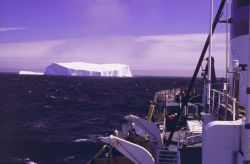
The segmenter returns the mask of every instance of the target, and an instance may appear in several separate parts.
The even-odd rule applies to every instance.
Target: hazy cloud
[[[54,47],[60,44],[64,41],[60,40],[52,40],[50,41],[31,42],[27,42],[7,43],[0,43],[0,58],[13,58],[14,61],[16,57],[17,58],[27,58],[25,59],[31,58],[35,58],[42,57],[48,55],[50,50]],[[54,54],[49,54],[52,55]]]
[[[23,30],[27,29],[24,27],[0,27],[0,32],[14,31]]]
[[[9,59],[11,57],[13,61],[21,58],[29,62],[31,58],[33,59],[37,59],[37,61],[31,60],[34,68],[39,65],[43,66],[54,61],[59,62],[67,62],[78,61],[98,63],[120,63],[129,64],[132,69],[149,70],[175,70],[180,73],[177,75],[191,75],[200,55],[202,49],[207,35],[205,34],[179,34],[177,35],[163,35],[141,36],[136,37],[134,36],[105,36],[77,38],[58,40],[30,42],[16,43],[0,43],[0,64],[2,68],[8,66],[15,67],[15,65],[11,65],[11,63],[4,63],[5,59]],[[225,50],[225,39],[224,34],[216,34],[214,38],[213,56],[216,58],[216,67],[221,73],[225,66],[224,58]],[[176,72],[172,72],[172,75],[176,75]]]

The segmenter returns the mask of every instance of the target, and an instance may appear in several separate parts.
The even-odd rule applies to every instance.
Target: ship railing
[[[228,116],[228,112],[230,112],[232,115],[232,120],[235,121],[236,119],[236,104],[239,104],[234,97],[232,97],[229,95],[217,90],[213,89],[210,91],[212,92],[211,107],[212,113],[216,114],[218,120],[219,118],[219,117],[223,120],[227,120]],[[221,107],[224,107],[224,112],[220,112]]]

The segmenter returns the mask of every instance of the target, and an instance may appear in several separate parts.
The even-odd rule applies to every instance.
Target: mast
[[[208,112],[211,113],[211,108],[210,110],[211,106],[210,104],[211,98],[211,59],[212,43],[212,35],[213,31],[212,33],[213,16],[213,0],[211,0],[211,6],[210,25],[209,40],[209,48],[208,63],[208,73],[207,88],[207,98]]]
[[[225,79],[226,77],[225,82],[226,85],[225,92],[227,96],[229,93],[229,85],[228,87],[229,82],[228,78],[229,68],[229,45],[228,47],[229,43],[229,38],[228,34],[229,28],[228,30],[229,26],[228,28],[229,24],[229,17],[228,12],[229,4],[229,0],[227,0],[226,3],[226,70]],[[226,97],[226,110],[228,107],[228,97]]]

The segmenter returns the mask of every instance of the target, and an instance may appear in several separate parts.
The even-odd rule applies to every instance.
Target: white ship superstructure
[[[240,105],[242,106],[246,106],[246,97],[247,75],[247,69],[249,45],[249,1],[247,0],[235,0],[232,2],[231,11],[231,22],[230,43],[230,70],[233,70],[233,62],[234,60],[238,60],[239,64],[240,78],[240,85],[239,89],[241,94],[239,96]],[[233,81],[233,73],[231,73],[230,76],[230,83],[234,82]],[[232,94],[233,90],[232,92],[233,87],[230,88],[230,93]]]

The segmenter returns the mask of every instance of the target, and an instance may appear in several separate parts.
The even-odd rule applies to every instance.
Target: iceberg
[[[39,72],[25,71],[19,71],[19,75],[42,75],[45,73]]]
[[[98,64],[81,62],[61,63],[57,63],[53,62],[53,63],[47,66],[44,73],[46,75],[54,75],[73,76],[94,76],[113,77],[132,77],[132,74],[130,69],[128,65],[122,64]]]

